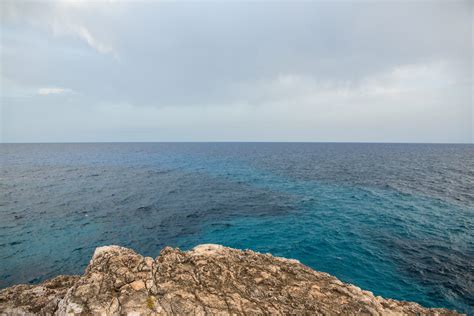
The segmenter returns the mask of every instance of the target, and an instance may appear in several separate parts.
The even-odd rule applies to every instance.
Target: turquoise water
[[[186,249],[201,243],[217,243],[298,259],[305,264],[386,297],[415,301],[427,306],[450,307],[472,314],[474,279],[474,145],[344,144],[306,144],[210,143],[206,144],[68,144],[46,145],[0,145],[2,161],[1,186],[0,285],[5,286],[21,282],[35,283],[61,273],[80,273],[87,263],[94,248],[99,245],[118,244],[133,248],[143,254],[155,256],[164,245],[171,245]]]

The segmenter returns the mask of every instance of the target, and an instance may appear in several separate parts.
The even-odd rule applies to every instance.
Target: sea
[[[297,259],[309,267],[332,274],[340,279],[384,297],[417,302],[428,307],[446,307],[474,315],[474,144],[287,143],[66,143],[62,144],[0,144],[0,289],[19,283],[35,284],[61,274],[82,274],[97,246],[119,245],[131,248],[143,255],[156,257],[165,245],[186,250],[203,243],[212,243]]]

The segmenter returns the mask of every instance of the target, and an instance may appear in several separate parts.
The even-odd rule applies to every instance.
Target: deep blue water
[[[415,301],[427,306],[454,308],[473,314],[474,299],[474,145],[380,144],[265,143],[126,143],[122,144],[0,144],[0,287],[21,283],[36,283],[59,274],[81,274],[96,246],[117,244],[132,248],[145,255],[156,256],[165,244],[187,249],[201,243],[216,243],[299,259],[303,263],[386,297]]]

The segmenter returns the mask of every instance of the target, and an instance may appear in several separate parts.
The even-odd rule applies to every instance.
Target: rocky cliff
[[[243,251],[215,245],[202,245],[184,253],[178,249],[164,248],[156,259],[142,256],[127,248],[111,246],[97,248],[83,276],[60,276],[39,285],[18,285],[0,291],[0,315],[94,315],[113,315],[198,314],[248,314],[268,314],[277,315],[286,314],[331,315],[335,314],[352,315],[453,315],[457,313],[444,309],[427,309],[415,303],[382,298],[352,285],[343,283],[331,275],[313,270],[295,260],[280,258],[247,250]]]

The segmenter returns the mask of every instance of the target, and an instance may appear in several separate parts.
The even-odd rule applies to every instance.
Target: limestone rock
[[[157,258],[144,257],[129,249],[117,246],[110,246],[97,248],[83,276],[61,276],[38,285],[18,285],[0,291],[0,315],[165,315],[172,314],[187,315],[270,314],[275,315],[292,314],[325,315],[341,314],[348,315],[456,315],[455,312],[444,309],[427,309],[416,303],[385,299],[352,285],[344,283],[329,274],[315,271],[303,265],[296,260],[274,257],[268,254],[261,254],[248,250],[244,251],[208,244],[198,246],[186,252],[168,247],[162,250]]]
[[[80,277],[78,276],[58,276],[39,285],[18,285],[10,287],[0,291],[0,315],[52,315],[57,309],[58,304],[64,297],[66,293]]]

